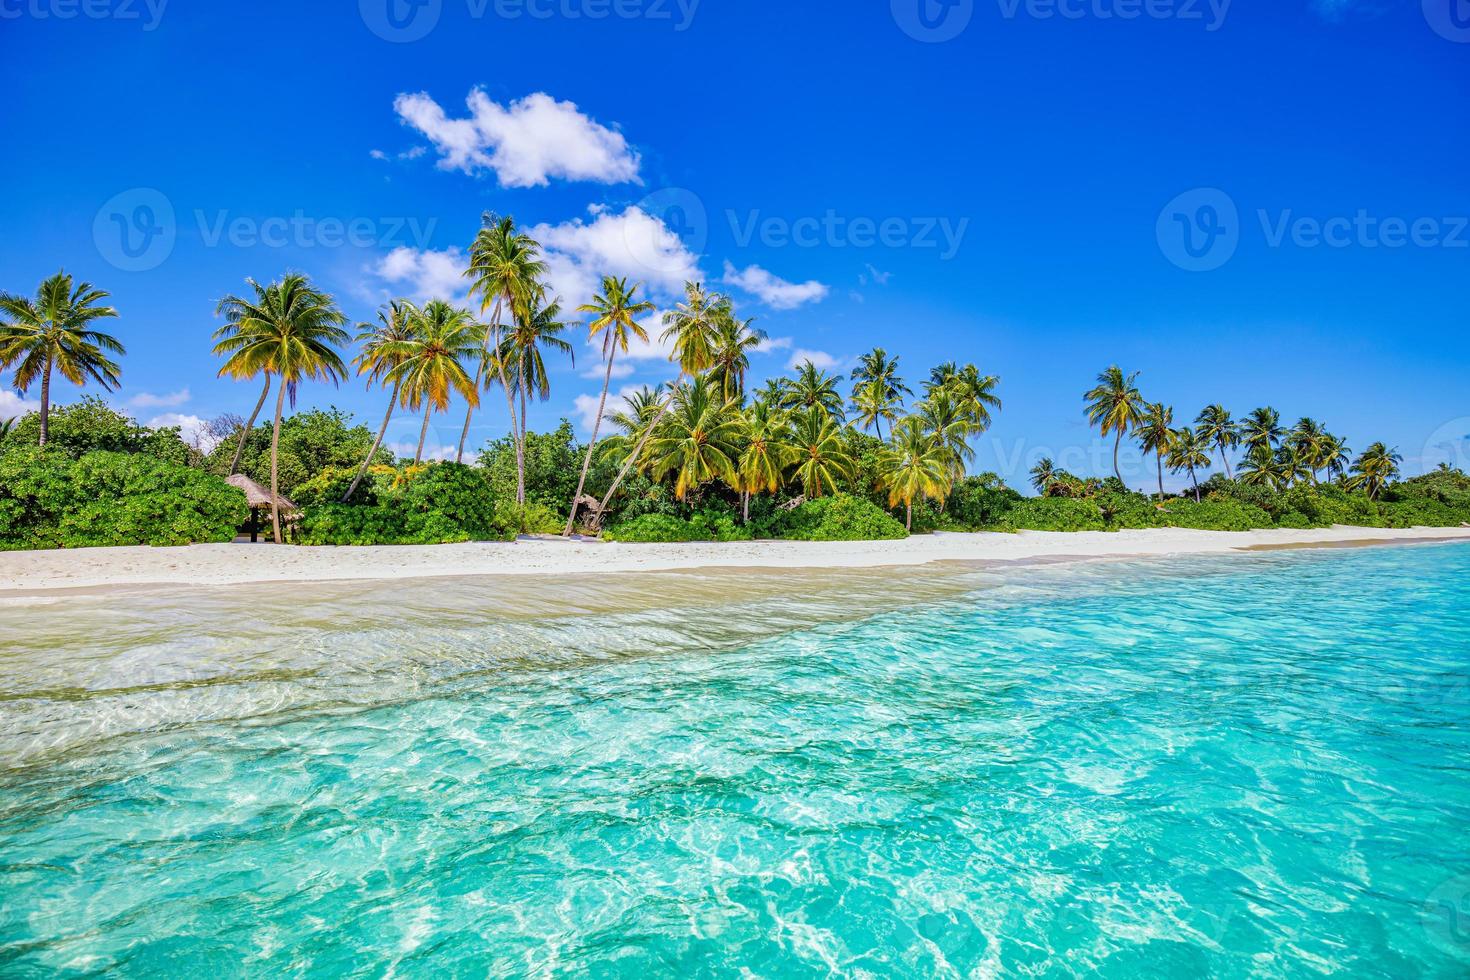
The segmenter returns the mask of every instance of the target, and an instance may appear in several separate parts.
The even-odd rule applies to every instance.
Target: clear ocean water
[[[643,576],[597,583],[477,580],[17,598],[0,605],[0,975],[241,976],[1265,976],[1462,977],[1470,975],[1470,545],[1439,545],[1080,565],[832,574]]]

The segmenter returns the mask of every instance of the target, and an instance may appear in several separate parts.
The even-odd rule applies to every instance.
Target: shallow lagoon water
[[[1470,545],[1442,545],[1035,567],[618,576],[599,581],[481,579],[23,597],[0,601],[0,975],[170,975],[950,975],[1464,976],[1470,969]]]

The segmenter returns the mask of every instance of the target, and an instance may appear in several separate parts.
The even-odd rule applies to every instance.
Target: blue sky
[[[802,3],[653,0],[371,0],[330,4],[0,0],[0,71],[12,141],[0,159],[0,288],[25,293],[60,266],[109,290],[122,314],[114,327],[129,349],[118,403],[143,420],[249,412],[256,388],[218,380],[208,340],[218,297],[289,269],[308,272],[362,320],[388,295],[428,296],[462,288],[454,269],[486,209],[511,214],[543,236],[567,307],[602,270],[640,278],[663,304],[688,274],[728,292],[776,341],[754,364],[753,381],[783,371],[801,351],[840,370],[876,343],[899,355],[913,386],[939,360],[972,361],[1001,378],[1005,407],[975,461],[1016,481],[1041,454],[1081,472],[1106,469],[1106,449],[1086,428],[1079,395],[1109,363],[1137,371],[1146,396],[1172,404],[1181,419],[1218,400],[1239,414],[1269,402],[1289,420],[1310,413],[1359,449],[1377,438],[1398,446],[1411,473],[1441,458],[1470,463],[1470,343],[1464,294],[1470,279],[1470,11],[1463,0],[951,0]],[[557,367],[552,401],[534,412],[535,427],[586,414],[596,356],[579,342],[577,364]],[[376,422],[383,396],[355,382],[303,388],[303,405],[338,405]],[[650,349],[614,389],[666,379],[672,370]],[[477,446],[506,427],[492,397],[470,440]],[[458,411],[434,426],[438,443],[456,441]],[[1129,482],[1146,485],[1153,467],[1130,457]],[[418,425],[405,419],[390,439],[410,443]]]

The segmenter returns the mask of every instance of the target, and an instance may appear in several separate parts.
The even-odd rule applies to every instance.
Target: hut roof
[[[228,477],[226,482],[244,492],[249,506],[253,508],[269,508],[271,504],[271,495],[269,489],[262,486],[243,474],[235,474]],[[284,511],[295,511],[299,509],[294,503],[284,496],[278,496],[279,507]]]

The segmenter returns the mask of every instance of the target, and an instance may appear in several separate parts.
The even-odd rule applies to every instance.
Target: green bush
[[[571,424],[563,418],[557,429],[550,433],[527,432],[524,453],[526,498],[528,505],[540,504],[548,510],[565,512],[576,489],[585,450],[577,441]],[[516,455],[513,440],[508,436],[487,442],[480,452],[477,465],[487,472],[492,490],[499,500],[515,499],[517,482]]]
[[[777,513],[762,530],[762,535],[794,540],[825,541],[887,540],[907,538],[908,533],[903,524],[867,499],[845,494],[808,500],[791,511]]]
[[[1024,498],[1008,509],[994,527],[998,530],[1079,531],[1098,531],[1106,529],[1098,504],[1092,500],[1063,497]]]
[[[603,536],[606,540],[625,542],[653,543],[707,541],[733,541],[750,540],[751,533],[748,527],[738,525],[732,515],[716,511],[698,511],[689,520],[665,514],[645,514],[604,530]]]
[[[147,455],[92,451],[74,459],[61,450],[14,446],[0,453],[0,549],[140,545],[181,545],[196,542],[229,542],[250,515],[243,493],[216,476]]]
[[[371,448],[375,434],[363,425],[352,425],[352,416],[335,408],[302,412],[283,418],[278,455],[278,485],[281,493],[296,502],[302,486],[328,469],[354,472]],[[270,486],[270,449],[273,420],[269,416],[248,432],[239,470],[264,486]],[[238,432],[220,441],[204,463],[211,472],[226,473],[240,437]],[[374,457],[374,464],[392,465],[394,456],[385,448],[380,448]]]
[[[511,500],[502,500],[497,503],[496,514],[496,521],[499,526],[515,533],[526,534],[561,534],[565,528],[566,517],[543,503],[532,500],[524,507],[520,507]]]
[[[1204,530],[1243,531],[1274,526],[1270,515],[1258,507],[1233,500],[1217,500],[1207,499],[1197,504],[1192,499],[1168,501],[1163,517],[1166,522],[1164,526]]]
[[[305,506],[299,530],[299,542],[310,545],[349,545],[428,544],[509,539],[515,530],[506,524],[482,470],[454,463],[435,463],[422,466],[376,472],[373,479],[375,503],[366,504],[321,503]],[[335,478],[323,481],[323,486],[335,485]]]
[[[132,419],[109,408],[101,398],[89,395],[74,404],[52,407],[48,419],[48,449],[62,451],[74,457],[97,451],[146,455],[180,465],[186,465],[198,456],[183,440],[177,427],[152,429],[138,424]],[[3,447],[35,447],[39,440],[39,414],[32,412],[17,420],[4,440]]]

